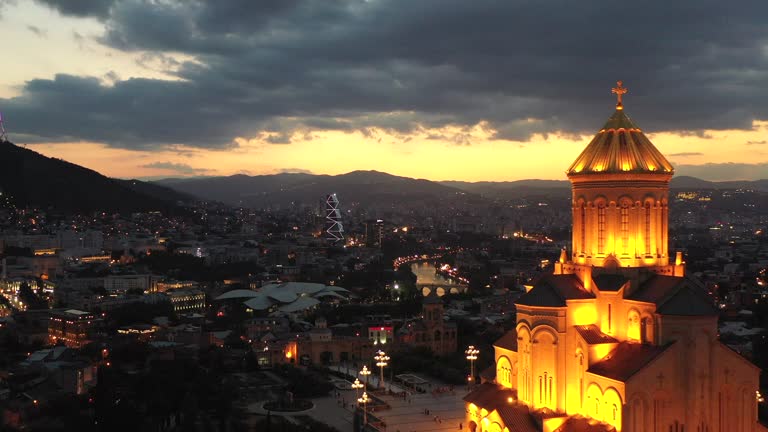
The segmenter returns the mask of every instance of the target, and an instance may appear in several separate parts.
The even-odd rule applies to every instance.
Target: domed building
[[[513,431],[748,432],[767,430],[757,422],[757,394],[760,369],[718,341],[718,310],[699,282],[687,276],[680,252],[671,258],[668,248],[668,191],[674,168],[626,114],[621,99],[626,90],[620,83],[613,91],[619,97],[615,111],[566,173],[572,184],[573,237],[570,257],[564,250],[552,273],[539,279],[517,302],[517,326],[494,344],[495,377],[477,386],[466,397],[466,423],[470,431],[509,432]]]

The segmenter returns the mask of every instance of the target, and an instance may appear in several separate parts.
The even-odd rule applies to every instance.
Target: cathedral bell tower
[[[627,92],[620,80],[612,91],[618,98],[615,112],[566,172],[572,184],[573,237],[572,261],[577,264],[598,267],[656,267],[669,265],[668,238],[668,196],[669,184],[674,172],[673,167],[625,113],[621,97]]]

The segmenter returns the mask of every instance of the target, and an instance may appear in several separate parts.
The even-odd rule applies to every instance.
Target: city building
[[[573,236],[571,257],[564,250],[552,273],[541,278],[517,300],[517,326],[494,344],[495,376],[475,388],[466,397],[466,422],[470,431],[573,431],[577,430],[641,432],[666,431],[752,432],[766,430],[757,421],[757,394],[760,370],[718,340],[718,311],[699,282],[686,276],[681,253],[672,258],[668,250],[668,191],[674,168],[624,112],[620,96],[627,91],[619,85],[614,91],[620,98],[615,112],[567,172],[572,185]]]
[[[147,292],[151,286],[151,275],[147,274],[131,274],[129,275],[111,275],[104,278],[104,287],[107,292],[111,294],[123,294],[129,291],[136,291]]]
[[[422,316],[419,320],[412,321],[404,325],[399,331],[399,339],[400,343],[414,346],[423,346],[431,349],[433,353],[439,355],[456,352],[457,348],[457,328],[454,322],[444,320],[444,312],[443,301],[437,294],[436,290],[432,290],[428,295],[424,297],[422,304]]]
[[[205,307],[205,293],[199,289],[193,288],[187,289],[178,289],[166,291],[165,294],[170,300],[176,313],[182,314],[199,313],[203,311]]]
[[[93,340],[93,334],[101,320],[92,313],[73,309],[66,310],[55,310],[50,312],[48,336],[50,344],[57,344],[62,343],[68,347],[75,348],[79,348],[89,343]]]
[[[369,220],[365,222],[365,243],[367,247],[380,247],[383,239],[384,229],[384,221],[380,219],[375,220]]]

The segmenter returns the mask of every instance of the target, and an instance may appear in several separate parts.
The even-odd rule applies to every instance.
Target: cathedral
[[[620,81],[613,91],[618,97],[617,109],[566,172],[572,186],[573,235],[571,255],[563,251],[552,273],[538,279],[516,303],[517,325],[494,344],[495,369],[466,396],[466,424],[471,432],[553,431],[696,432],[754,432],[768,430],[757,422],[757,403],[760,369],[718,341],[718,310],[699,282],[685,275],[685,263],[680,252],[671,257],[668,248],[668,191],[674,168],[626,114],[621,100],[626,91]]]

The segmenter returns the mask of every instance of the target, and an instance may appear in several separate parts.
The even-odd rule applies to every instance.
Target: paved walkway
[[[447,393],[435,396],[429,393],[425,394],[415,394],[409,397],[410,401],[390,396],[377,396],[388,403],[393,409],[379,411],[374,414],[387,424],[386,432],[437,432],[458,431],[460,422],[465,422],[465,407],[462,397],[466,394],[465,387],[459,387],[453,394]],[[313,410],[302,413],[335,427],[341,432],[352,432],[352,414],[356,393],[351,391],[340,391],[341,397],[347,404],[346,409],[333,397],[314,399],[316,406]],[[439,417],[440,422],[435,422],[435,416]],[[429,415],[424,414],[425,409],[430,411]],[[466,424],[461,424],[466,431]]]
[[[468,426],[463,423],[465,419],[465,406],[462,398],[466,393],[466,387],[456,387],[454,394],[446,393],[434,396],[430,393],[422,394],[413,394],[406,400],[400,397],[376,395],[390,405],[392,409],[379,411],[374,414],[387,424],[386,432],[439,432],[458,431],[460,422],[466,432]],[[336,428],[341,432],[352,432],[353,412],[356,399],[361,392],[357,393],[353,390],[340,390],[340,399],[333,396],[312,399],[315,406],[309,410],[295,413],[272,413],[289,418],[298,415],[307,415],[319,421]],[[262,409],[263,402],[255,402],[248,405],[247,412],[260,415],[266,415],[266,410]],[[434,387],[443,385],[429,379]],[[424,414],[425,409],[430,411],[429,415]],[[435,416],[439,417],[440,422],[435,421]]]

